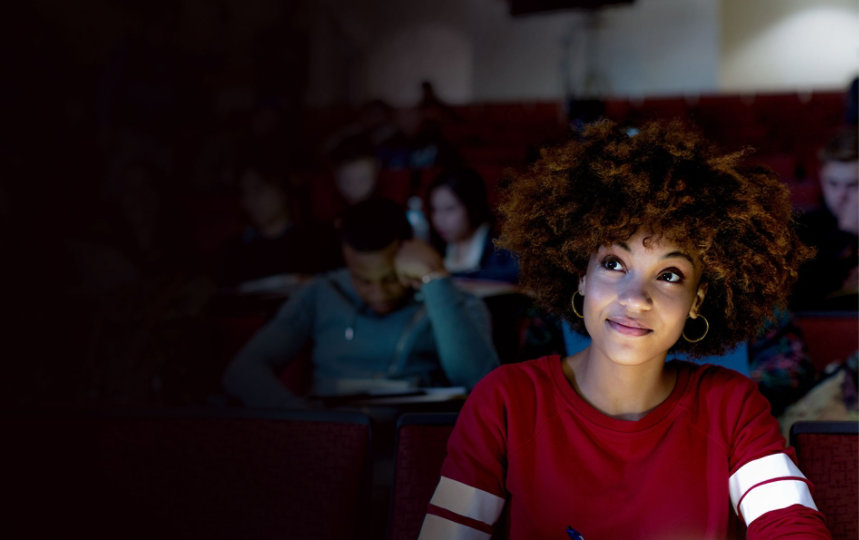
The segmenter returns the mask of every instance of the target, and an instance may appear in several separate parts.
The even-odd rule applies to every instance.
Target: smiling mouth
[[[633,320],[621,319],[607,319],[607,323],[612,329],[621,334],[629,336],[637,337],[646,335],[652,332],[652,330]]]

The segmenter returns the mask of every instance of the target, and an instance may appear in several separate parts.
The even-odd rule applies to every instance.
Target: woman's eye
[[[682,274],[672,271],[666,271],[659,275],[659,280],[667,281],[673,283],[678,283],[682,282],[683,278]]]
[[[614,271],[619,271],[623,270],[623,266],[620,261],[614,258],[606,258],[602,263],[603,268]]]

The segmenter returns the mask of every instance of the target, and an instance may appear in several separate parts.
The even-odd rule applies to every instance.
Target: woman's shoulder
[[[758,394],[757,384],[747,376],[729,368],[714,364],[680,360],[673,360],[672,363],[686,382],[686,394],[700,402],[715,403],[743,403],[753,394]]]
[[[517,258],[510,251],[495,246],[495,237],[487,235],[483,242],[483,248],[480,260],[480,266],[478,270],[474,272],[474,277],[487,279],[504,281],[512,283],[518,283],[519,279],[519,266]]]
[[[676,359],[671,361],[671,365],[681,373],[685,373],[690,380],[700,384],[717,388],[725,385],[729,386],[754,384],[749,377],[737,371],[721,365],[710,363]]]

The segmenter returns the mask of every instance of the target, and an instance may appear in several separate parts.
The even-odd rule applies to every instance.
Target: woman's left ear
[[[699,309],[703,303],[707,290],[707,283],[703,283],[699,285],[697,290],[695,300],[694,298],[693,304],[690,310],[689,316],[694,319],[697,318]]]

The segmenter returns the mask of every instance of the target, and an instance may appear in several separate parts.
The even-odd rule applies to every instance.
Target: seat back
[[[80,536],[90,538],[317,538],[340,539],[354,538],[362,503],[368,499],[370,425],[368,417],[355,413],[256,412],[244,411],[199,412],[153,411],[136,413],[51,413],[5,414],[1,420],[6,442],[2,451],[4,474],[18,496],[12,513],[27,536]]]
[[[392,491],[388,540],[413,540],[417,538],[426,513],[428,504],[439,481],[441,465],[445,458],[447,441],[456,421],[457,413],[409,413],[401,416],[397,424],[395,470],[394,482]]]
[[[814,498],[819,510],[826,516],[828,526],[834,539],[859,539],[859,458],[859,422],[851,421],[803,421],[792,424],[790,433],[791,443],[796,450],[800,468],[815,487]]]
[[[836,362],[842,362],[859,349],[859,315],[855,312],[800,312],[795,315],[795,322],[801,328],[810,358],[818,371],[822,372],[829,363]]]

